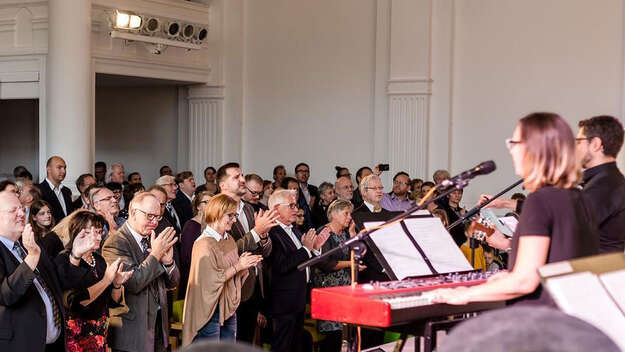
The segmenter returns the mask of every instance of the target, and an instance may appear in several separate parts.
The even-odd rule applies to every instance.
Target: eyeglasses
[[[264,191],[261,191],[257,192],[252,190],[248,187],[246,187],[249,192],[254,196],[260,196],[258,197],[262,196],[263,192]]]
[[[297,204],[295,203],[279,203],[280,206],[287,206],[291,209],[297,209]]]
[[[108,196],[110,197],[106,197],[98,200],[94,200],[94,204],[96,202],[106,201],[110,201],[114,200],[114,197],[112,196]]]
[[[163,218],[162,215],[152,214],[146,212],[140,209],[136,208],[136,210],[142,213],[146,216],[147,220],[151,222],[152,221],[159,221]]]
[[[306,169],[299,169],[301,170],[296,170],[296,173],[310,173],[310,171]]]
[[[236,213],[227,213],[229,214],[225,214],[229,217],[230,220],[234,220],[237,219],[238,214]]]
[[[169,186],[174,188],[175,189],[179,188],[178,187],[178,184],[174,183],[167,183],[169,184],[164,184],[160,186]]]
[[[511,150],[514,146],[518,144],[522,144],[524,142],[522,141],[517,141],[510,138],[509,138],[505,140],[505,144],[508,150]]]
[[[384,189],[383,186],[378,186],[380,187],[364,187],[368,190],[382,191]]]
[[[393,184],[396,185],[402,185],[407,186],[411,183],[399,181],[393,181]]]

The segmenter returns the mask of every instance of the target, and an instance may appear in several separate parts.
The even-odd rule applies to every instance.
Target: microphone
[[[479,175],[484,175],[493,172],[496,168],[494,161],[490,160],[489,161],[485,161],[473,168],[465,171],[449,179],[442,181],[441,184],[442,186],[446,187],[454,185],[459,181],[463,181],[471,179]]]

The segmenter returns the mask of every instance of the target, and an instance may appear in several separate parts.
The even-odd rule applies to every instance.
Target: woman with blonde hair
[[[229,339],[234,340],[236,336],[236,316],[235,311],[240,303],[241,293],[241,287],[248,274],[248,269],[262,260],[262,255],[252,255],[248,251],[239,256],[237,246],[233,238],[227,232],[237,220],[237,201],[224,194],[220,194],[210,199],[204,209],[204,218],[207,225],[193,245],[190,270],[184,309],[183,322],[183,347],[199,339]]]
[[[513,237],[508,266],[510,271],[492,276],[487,283],[468,288],[442,289],[432,292],[435,302],[453,304],[464,304],[476,301],[496,301],[507,300],[511,303],[550,305],[554,304],[550,296],[540,285],[538,268],[545,264],[580,257],[598,254],[598,230],[588,205],[577,186],[581,175],[581,169],[575,154],[575,139],[569,126],[559,115],[551,113],[535,113],[522,118],[516,127],[511,139],[506,140],[506,145],[512,157],[516,174],[523,178],[525,189],[530,193],[525,201],[519,223]]]

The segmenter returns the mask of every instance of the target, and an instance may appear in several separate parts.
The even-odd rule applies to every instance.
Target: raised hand
[[[329,227],[325,227],[322,231],[315,236],[313,242],[313,248],[316,250],[320,250],[323,245],[327,240],[331,234]]]
[[[28,254],[38,258],[41,252],[41,250],[37,243],[36,244],[34,233],[30,224],[26,224],[22,233],[22,244],[28,253]]]
[[[115,274],[115,279],[114,277],[113,283],[114,287],[118,287],[122,285],[132,276],[133,272],[133,270],[123,272],[123,265],[119,265],[118,269]]]
[[[355,224],[354,220],[351,220],[349,227],[348,232],[351,238],[357,235],[355,228],[356,225]]]
[[[495,230],[491,236],[487,236],[486,241],[488,245],[494,248],[502,250],[506,250],[512,246],[512,241],[496,229]]]
[[[262,208],[255,216],[255,224],[254,229],[257,234],[262,237],[265,237],[269,230],[273,227],[279,224],[275,221],[280,217],[276,209],[272,209],[267,211],[263,211]]]
[[[95,231],[93,226],[89,231],[86,229],[82,229],[77,236],[76,236],[72,245],[72,253],[74,257],[79,258],[94,248],[96,240],[95,239]]]
[[[109,284],[113,282],[116,276],[116,274],[120,266],[121,259],[119,258],[113,262],[108,264],[106,270],[104,274],[104,278]]]
[[[157,260],[161,261],[166,254],[172,246],[176,243],[177,239],[175,236],[175,230],[171,227],[167,227],[157,237],[154,231],[151,232],[151,250],[150,255],[153,255]]]
[[[506,209],[515,210],[517,204],[516,200],[501,198],[497,198],[484,207],[487,208]],[[487,194],[481,194],[477,205],[482,205],[492,198],[494,196]]]
[[[249,252],[245,252],[243,253],[242,253],[237,264],[235,268],[239,271],[245,270],[253,266],[262,261],[262,255],[254,255]]]
[[[314,249],[314,241],[316,234],[315,230],[314,229],[310,229],[307,233],[303,234],[301,238],[302,245],[311,251]]]

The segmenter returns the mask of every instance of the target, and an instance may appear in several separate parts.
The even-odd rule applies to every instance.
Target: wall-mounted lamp
[[[142,23],[142,19],[140,16],[133,14],[117,11],[115,13],[115,27],[119,29],[135,29],[135,30],[140,28]]]

